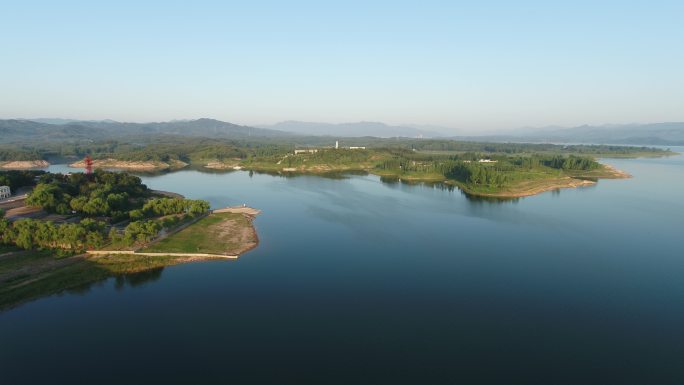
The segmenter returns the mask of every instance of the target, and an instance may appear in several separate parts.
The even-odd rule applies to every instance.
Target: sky
[[[268,124],[286,120],[329,122],[380,121],[392,124],[428,124],[475,132],[529,126],[684,121],[684,1],[676,1],[374,1],[108,1],[0,1],[0,118],[38,118],[107,119],[142,122],[209,117],[241,124]]]

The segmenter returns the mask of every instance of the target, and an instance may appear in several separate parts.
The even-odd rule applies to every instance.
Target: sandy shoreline
[[[220,161],[215,161],[209,162],[203,165],[204,168],[220,170],[240,170],[244,168],[239,165],[240,160],[234,160],[230,162]]]
[[[4,161],[0,162],[0,169],[27,169],[46,168],[50,166],[50,163],[44,160],[32,160],[30,161]]]
[[[554,181],[554,183],[542,186],[532,187],[528,189],[521,189],[518,191],[508,191],[496,193],[488,193],[474,192],[470,191],[466,188],[458,187],[467,194],[473,196],[508,199],[509,198],[518,198],[536,195],[549,191],[557,190],[567,188],[576,188],[590,186],[598,184],[595,181],[566,177],[564,181]]]
[[[93,160],[93,168],[100,168],[121,169],[130,170],[149,171],[173,169],[179,169],[187,166],[188,164],[184,162],[175,160],[167,162],[155,161],[126,161],[108,158],[109,159],[97,159]],[[69,167],[76,168],[86,168],[85,161],[82,160],[69,164]]]
[[[607,164],[603,164],[604,168],[611,173],[613,174],[601,177],[601,178],[608,179],[623,179],[630,178],[633,176],[632,175],[624,171],[618,169],[613,166]]]

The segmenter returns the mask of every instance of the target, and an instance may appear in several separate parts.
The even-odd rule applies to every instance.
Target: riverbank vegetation
[[[257,239],[250,215],[230,212],[209,215],[209,203],[205,201],[164,196],[148,189],[138,177],[128,174],[97,170],[92,174],[57,174],[29,171],[0,172],[0,177],[14,186],[34,187],[24,202],[50,214],[48,220],[6,215],[16,209],[5,210],[0,207],[0,310],[34,298],[80,287],[110,277],[148,271],[175,264],[214,258],[210,255],[164,255],[183,252],[238,255],[256,246]],[[162,254],[152,256],[136,254],[136,250],[146,248]],[[111,255],[107,250],[118,252]]]

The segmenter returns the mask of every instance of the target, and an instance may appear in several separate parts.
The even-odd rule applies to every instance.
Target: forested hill
[[[115,139],[134,136],[160,134],[210,138],[222,138],[241,139],[253,137],[286,137],[292,135],[283,131],[243,126],[212,119],[201,119],[185,121],[180,121],[145,123],[125,123],[110,121],[75,121],[62,124],[50,124],[28,120],[12,120],[0,120],[0,137],[3,143],[39,141],[64,141],[84,139],[92,140]]]
[[[263,139],[294,142],[301,144],[316,144],[320,142],[330,142],[330,137],[340,138],[347,142],[365,146],[372,136],[378,140],[417,137],[483,142],[558,143],[622,144],[637,145],[684,145],[684,122],[624,125],[584,126],[569,128],[551,127],[514,130],[509,134],[482,136],[464,136],[445,138],[434,132],[411,127],[391,126],[380,123],[364,122],[337,125],[299,122],[286,122],[268,127],[249,127],[212,119],[142,123],[117,122],[112,120],[90,121],[55,119],[42,119],[30,120],[18,119],[0,120],[0,144],[34,144],[38,142],[63,142],[117,140],[136,140],[141,137],[177,136],[214,139],[257,140]]]

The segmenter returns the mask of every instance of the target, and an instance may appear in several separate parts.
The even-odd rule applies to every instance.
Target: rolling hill
[[[239,139],[253,137],[286,137],[292,134],[276,130],[243,126],[212,119],[202,119],[183,121],[144,123],[126,123],[110,121],[76,121],[60,122],[60,124],[51,124],[29,120],[11,119],[7,120],[0,120],[0,143],[35,141],[105,140],[144,135],[153,135],[157,134],[211,138],[220,138]]]

